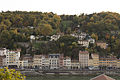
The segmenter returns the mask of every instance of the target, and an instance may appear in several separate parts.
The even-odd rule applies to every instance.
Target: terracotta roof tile
[[[78,53],[89,54],[89,52],[87,51],[78,51],[80,52]]]
[[[102,74],[94,78],[90,79],[91,80],[116,80],[104,74]]]

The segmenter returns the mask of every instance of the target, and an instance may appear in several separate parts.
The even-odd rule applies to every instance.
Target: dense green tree
[[[39,35],[40,34],[45,36],[50,35],[51,35],[53,31],[52,26],[48,24],[41,24],[43,25],[39,25],[37,29]]]

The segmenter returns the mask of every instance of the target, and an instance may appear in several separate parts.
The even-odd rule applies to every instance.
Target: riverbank
[[[43,70],[45,71],[41,70],[28,70],[24,71],[21,71],[21,73],[25,74],[27,76],[37,76],[50,75],[63,75],[61,76],[68,75],[66,76],[71,75],[75,76],[73,75],[80,76],[88,76],[89,75],[94,76],[102,74],[110,75],[114,76],[112,75],[119,76],[120,76],[120,71],[118,70],[110,70],[112,71],[108,70],[109,71],[106,70],[102,71],[98,70],[94,71],[96,70],[90,71],[92,70],[83,70],[85,71],[81,70]]]
[[[28,76],[27,75],[26,80],[90,80],[92,78],[97,76],[98,75],[94,76],[96,75],[92,76],[93,75],[86,76],[72,75],[71,76],[67,75],[62,76],[60,75],[45,75],[41,76]],[[113,75],[109,76],[117,80],[120,80],[120,76],[111,76]]]

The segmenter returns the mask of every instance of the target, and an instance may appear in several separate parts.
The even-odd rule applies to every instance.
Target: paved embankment
[[[91,70],[93,71],[87,70],[43,70],[45,71],[41,70],[24,70],[26,71],[21,71],[21,73],[23,73],[27,76],[32,76],[45,75],[95,75],[99,74],[97,75],[101,74],[106,73],[104,74],[112,75],[116,75],[120,76],[120,73],[119,75],[120,71],[118,70],[103,70],[105,71],[101,70],[102,71],[98,70]]]

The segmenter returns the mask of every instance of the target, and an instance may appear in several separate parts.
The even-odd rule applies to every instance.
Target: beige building
[[[59,68],[63,68],[64,64],[64,55],[62,54],[60,54],[59,61]]]
[[[109,56],[107,57],[101,57],[99,62],[99,66],[103,66],[116,68],[117,66],[117,58],[114,56]]]
[[[24,54],[26,55],[22,55],[21,60],[25,61],[29,61],[28,62],[27,66],[28,64],[28,68],[32,68],[33,66],[33,57],[29,54]]]
[[[108,45],[107,43],[103,42],[96,42],[96,45],[104,49],[106,49]]]
[[[36,68],[42,69],[42,55],[34,55],[33,60],[33,67]]]
[[[120,59],[118,59],[117,62],[117,68],[120,68]]]
[[[19,68],[28,68],[28,60],[20,60],[19,63]]]
[[[94,53],[92,54],[91,54],[93,61],[93,65],[94,67],[98,67],[99,65],[99,55]]]
[[[91,58],[90,57],[88,65],[89,67],[93,67],[94,63],[93,64],[93,59]]]
[[[80,67],[83,68],[90,66],[89,65],[89,52],[87,51],[79,51],[79,57]]]
[[[98,69],[99,65],[99,55],[94,53],[90,55],[89,58],[89,69]]]
[[[72,60],[71,63],[71,69],[80,69],[80,64],[78,60]]]
[[[5,60],[6,56],[0,56],[0,67],[4,67],[5,65]]]

